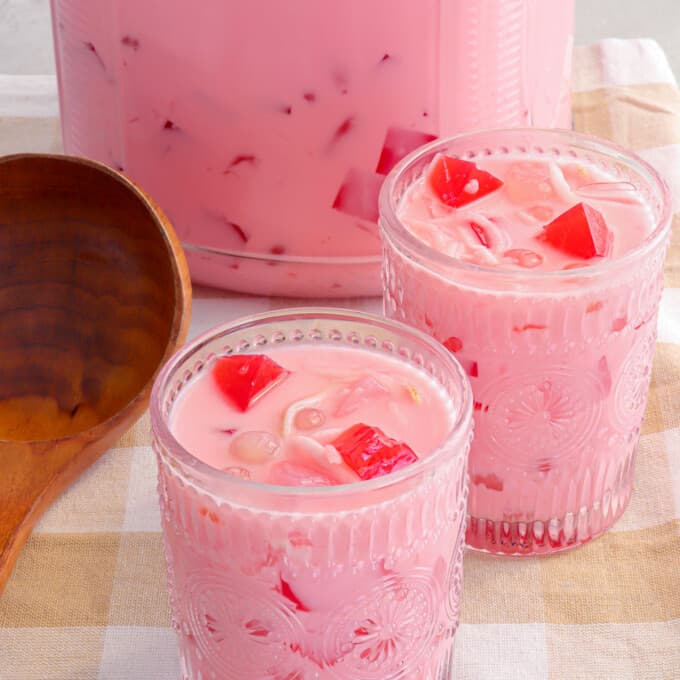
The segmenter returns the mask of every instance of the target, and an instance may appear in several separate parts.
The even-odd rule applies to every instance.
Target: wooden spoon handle
[[[6,442],[0,450],[0,500],[0,589],[1,593],[22,548],[36,522],[50,503],[76,474],[72,468],[80,464],[80,459],[73,454],[81,448],[83,443],[62,441],[49,442]]]
[[[69,486],[105,451],[121,436],[128,426],[125,418],[115,418],[105,425],[106,432],[102,434],[100,426],[70,438],[43,442],[3,442],[0,453],[0,595],[3,590],[22,549],[34,526],[51,503]],[[131,406],[131,417],[133,421],[143,412],[146,399],[138,398]]]

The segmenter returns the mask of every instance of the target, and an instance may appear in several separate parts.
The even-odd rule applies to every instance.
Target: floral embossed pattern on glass
[[[245,680],[437,680],[450,677],[454,636],[459,619],[467,486],[467,458],[471,434],[472,395],[463,371],[443,349],[423,335],[384,319],[339,311],[299,310],[255,317],[217,329],[194,342],[172,360],[157,380],[152,401],[154,443],[159,465],[159,495],[174,626],[178,636],[184,679]],[[215,355],[265,351],[268,343],[289,344],[341,343],[368,352],[386,353],[425,372],[448,395],[454,414],[448,436],[437,450],[398,472],[366,481],[330,487],[287,487],[266,485],[234,477],[206,465],[178,446],[167,426],[172,405],[188,381],[207,366]]]
[[[559,551],[585,542],[607,530],[625,510],[632,490],[635,454],[649,387],[656,335],[657,312],[663,284],[663,264],[670,228],[669,195],[657,173],[640,159],[615,146],[571,132],[539,130],[501,130],[466,134],[433,144],[413,154],[392,172],[381,195],[386,315],[429,332],[455,354],[468,373],[474,394],[475,439],[471,450],[467,545],[494,553],[531,554]],[[500,255],[513,263],[487,265],[449,255],[421,238],[399,218],[409,187],[415,186],[437,152],[483,165],[485,159],[508,171],[498,204],[509,214],[493,213],[491,222],[481,199],[476,210],[491,235],[504,218],[517,225],[514,235],[530,234],[535,245],[552,213],[545,196],[554,186],[546,183],[541,168],[548,167],[553,177],[570,176],[558,186],[565,196],[580,191],[584,201],[601,200],[606,190],[619,238],[630,238],[630,250],[610,258],[575,261],[555,269],[534,269],[544,258],[528,250],[509,250]],[[432,210],[431,224],[448,217],[444,209],[422,202]],[[577,179],[604,176],[608,181],[577,185]],[[527,222],[509,210],[519,204]],[[432,230],[444,242],[450,232]],[[632,192],[638,213],[630,209]],[[641,235],[636,241],[625,232]]]

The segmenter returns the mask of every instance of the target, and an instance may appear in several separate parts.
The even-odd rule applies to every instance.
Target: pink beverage
[[[168,213],[185,246],[195,282],[263,294],[334,297],[379,294],[378,193],[385,175],[402,156],[429,140],[473,127],[527,125],[570,126],[569,94],[574,0],[348,0],[341,2],[298,0],[291,2],[204,0],[200,3],[159,0],[52,0],[65,151],[99,160],[123,171],[149,191]]]
[[[610,527],[624,511],[632,490],[635,453],[646,402],[655,344],[657,311],[663,283],[663,264],[670,228],[669,194],[654,169],[625,150],[590,137],[560,131],[506,130],[461,135],[423,149],[397,167],[386,183],[381,199],[386,314],[428,331],[454,353],[469,375],[474,395],[475,438],[471,452],[468,545],[495,553],[526,554],[554,552],[589,541]]]
[[[472,395],[464,372],[444,348],[419,332],[377,317],[334,310],[292,310],[250,318],[212,331],[187,346],[168,363],[155,383],[152,399],[152,422],[159,467],[159,493],[173,617],[179,643],[183,678],[219,678],[223,680],[432,680],[450,676],[462,581],[467,464],[472,418]]]

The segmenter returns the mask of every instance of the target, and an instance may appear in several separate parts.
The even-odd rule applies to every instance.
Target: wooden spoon
[[[150,198],[125,177],[98,163],[71,157],[28,154],[0,158],[0,594],[32,528],[51,502],[132,425],[147,407],[154,374],[186,337],[192,293],[187,266],[178,240],[168,220]]]

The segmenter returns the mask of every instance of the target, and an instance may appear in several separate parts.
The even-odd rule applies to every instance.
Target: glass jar
[[[156,0],[51,0],[65,151],[108,163],[141,184],[166,210],[183,242],[194,282],[259,294],[328,297],[379,294],[380,244],[377,227],[377,195],[385,175],[403,155],[433,138],[471,128],[520,125],[571,126],[569,97],[574,0],[294,0],[289,2],[213,0],[199,2]]]

